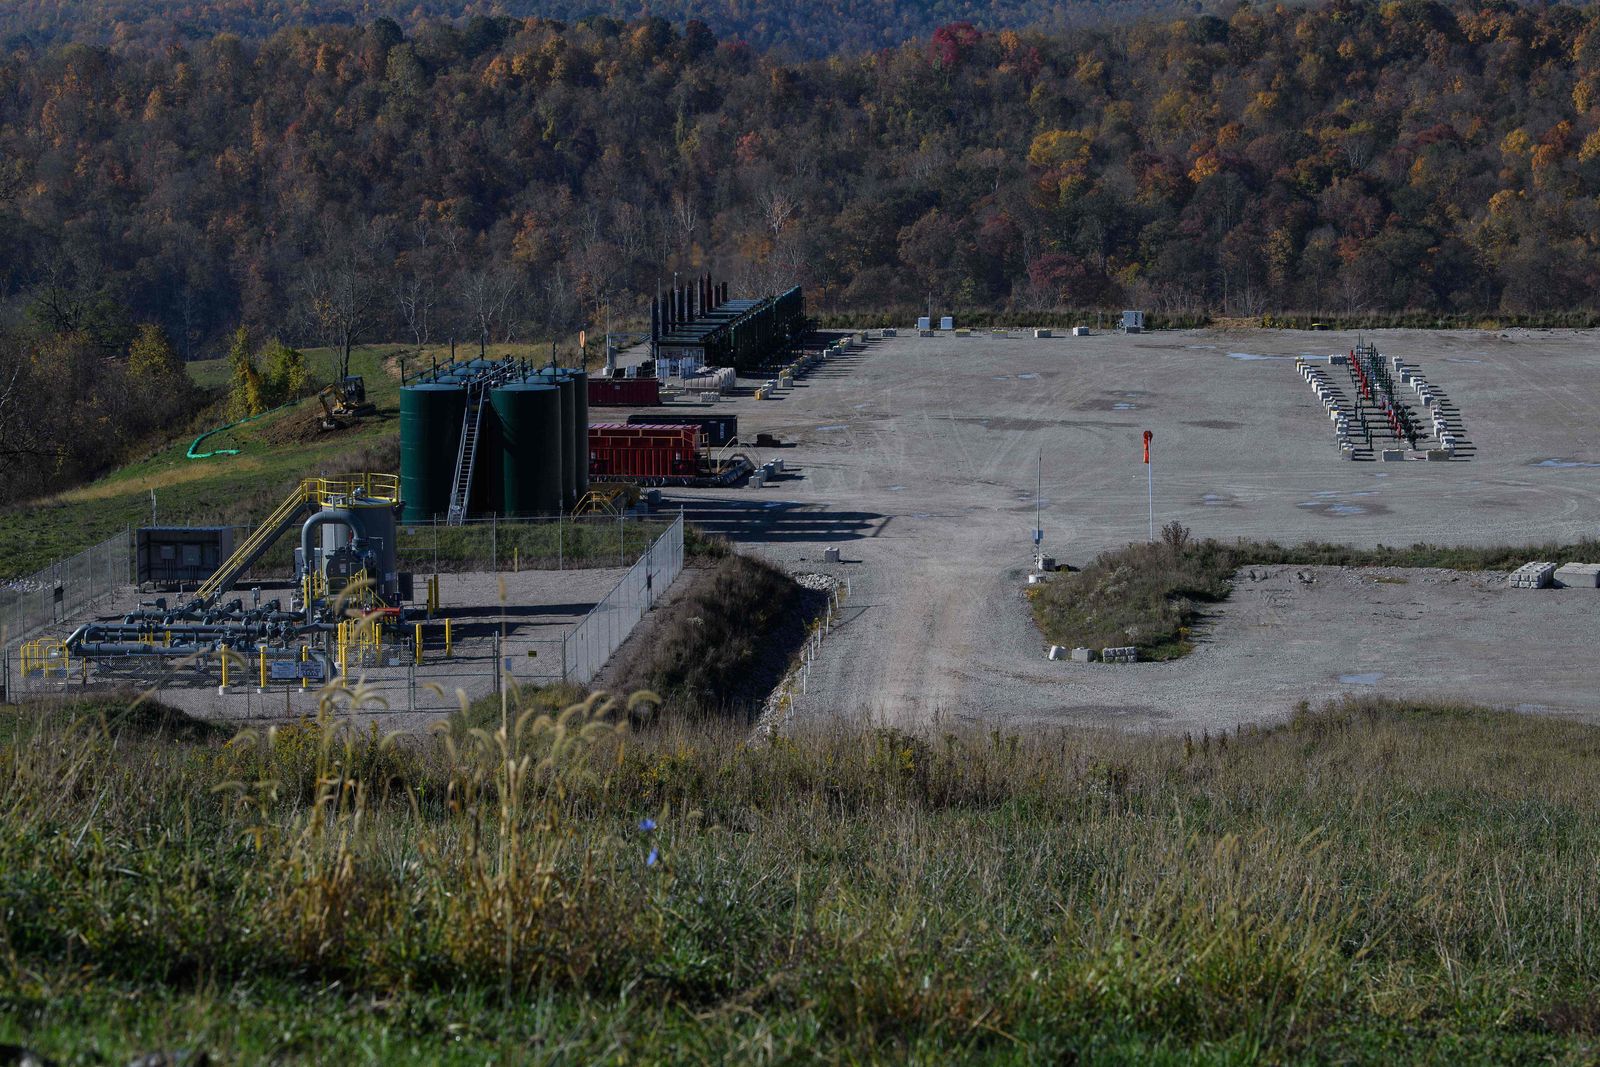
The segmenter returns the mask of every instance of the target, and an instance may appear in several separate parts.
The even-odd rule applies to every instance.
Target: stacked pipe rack
[[[1355,396],[1354,404],[1347,402],[1341,389],[1334,385],[1329,376],[1302,356],[1295,359],[1297,373],[1313,388],[1335,426],[1336,440],[1343,459],[1368,458],[1405,459],[1407,450],[1423,450],[1430,461],[1454,459],[1463,443],[1458,413],[1452,417],[1443,393],[1425,380],[1421,372],[1398,357],[1384,358],[1373,345],[1362,343],[1345,355],[1328,356],[1329,364],[1346,366]],[[1402,396],[1408,386],[1430,418],[1425,425]],[[1438,447],[1428,447],[1429,429]]]

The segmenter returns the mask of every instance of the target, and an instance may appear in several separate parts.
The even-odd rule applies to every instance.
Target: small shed
[[[141,587],[147,583],[160,587],[196,586],[210,577],[234,551],[234,531],[230,526],[210,527],[142,527],[136,531],[136,577]]]

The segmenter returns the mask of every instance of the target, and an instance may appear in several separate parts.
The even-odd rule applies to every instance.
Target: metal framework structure
[[[1382,432],[1414,449],[1421,434],[1411,409],[1396,395],[1392,370],[1374,345],[1363,342],[1350,352],[1347,364],[1356,390],[1355,412],[1370,447],[1373,435],[1372,421],[1377,421]]]

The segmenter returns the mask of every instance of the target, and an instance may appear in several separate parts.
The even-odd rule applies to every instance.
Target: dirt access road
[[[1031,549],[1037,458],[1043,452],[1042,519],[1047,552],[1076,563],[1146,534],[1146,486],[1139,433],[1154,431],[1156,524],[1177,518],[1202,536],[1375,543],[1496,543],[1570,539],[1595,532],[1600,500],[1600,335],[1583,332],[1375,332],[1366,339],[1420,367],[1460,407],[1471,457],[1447,463],[1349,463],[1338,458],[1329,421],[1293,368],[1293,356],[1347,351],[1358,337],[1341,333],[1178,331],[1038,340],[1027,334],[893,338],[827,365],[773,401],[738,400],[715,409],[738,411],[744,435],[769,429],[794,446],[769,452],[796,472],[765,487],[668,494],[696,520],[793,569],[849,573],[853,593],[844,626],[827,646],[798,712],[916,724],[965,721],[1101,722],[1188,730],[1280,716],[1300,697],[1364,691],[1452,696],[1573,713],[1593,707],[1580,674],[1593,659],[1600,594],[1557,593],[1561,602],[1480,588],[1468,612],[1445,582],[1396,584],[1417,607],[1374,616],[1370,588],[1324,580],[1315,605],[1286,602],[1274,637],[1238,597],[1209,628],[1197,653],[1181,663],[1118,669],[1047,662],[1020,592]],[[1275,640],[1299,636],[1295,655],[1272,656]],[[1224,654],[1253,642],[1257,665]],[[823,565],[826,547],[840,547],[845,564]]]

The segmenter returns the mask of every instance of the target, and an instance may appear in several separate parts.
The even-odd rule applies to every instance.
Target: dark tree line
[[[654,15],[679,24],[700,20],[720,37],[741,40],[760,50],[817,59],[840,52],[862,53],[926,37],[943,24],[966,21],[988,30],[1029,27],[1053,33],[1106,20],[1180,10],[1193,13],[1211,5],[1175,0],[807,0],[797,3],[751,3],[746,0],[9,0],[0,7],[0,40],[41,46],[71,42],[145,46],[204,39],[223,32],[256,39],[293,27],[365,25],[380,17],[392,19],[408,31],[431,19],[457,19],[472,34],[472,24],[497,16],[556,18],[568,22],[597,17],[631,21]]]

